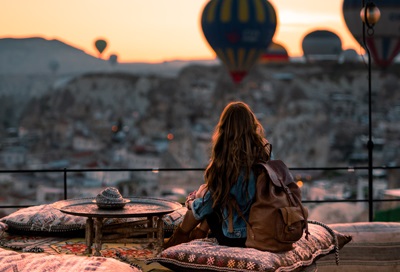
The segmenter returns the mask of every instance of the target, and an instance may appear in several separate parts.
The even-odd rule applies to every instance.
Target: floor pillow
[[[85,231],[86,218],[66,214],[61,212],[49,204],[44,204],[20,209],[13,213],[0,219],[0,221],[8,225],[8,231],[14,233],[19,233],[32,234],[30,233],[39,234],[51,234],[55,235],[59,234],[63,234],[67,232],[72,232],[76,233]]]
[[[147,260],[147,263],[157,262],[166,267],[175,271],[242,271],[246,272],[255,271],[305,271],[307,267],[315,267],[315,261],[322,256],[335,253],[335,239],[337,239],[337,250],[341,248],[351,240],[351,236],[332,231],[330,228],[323,224],[309,224],[309,228],[310,234],[307,241],[304,235],[299,241],[295,243],[294,249],[286,252],[276,253],[261,251],[251,248],[242,248],[222,246],[218,244],[216,240],[211,238],[195,240],[168,248],[163,251],[155,257]]]
[[[140,268],[111,258],[99,257],[93,257],[77,256],[70,254],[66,254],[52,255],[44,253],[19,253],[14,251],[2,249],[0,247],[0,271],[36,272],[48,271],[59,272],[84,271],[101,271],[136,272],[142,271]]]
[[[321,258],[318,262],[318,267],[321,271],[332,272],[343,272],[347,271],[351,272],[394,271],[400,271],[400,222],[359,222],[353,223],[330,224],[329,226],[333,229],[352,236],[352,240],[340,253],[340,267],[332,266],[332,257],[328,256]]]
[[[187,211],[187,208],[183,206],[182,208],[178,209],[171,213],[163,216],[164,228],[164,236],[167,237],[171,236],[174,230],[179,226],[183,219],[183,218]]]
[[[87,217],[76,216],[67,214],[60,211],[51,204],[44,204],[42,205],[34,206],[20,209],[13,213],[0,219],[1,222],[7,225],[8,232],[18,234],[47,235],[58,236],[58,235],[75,237],[78,236],[84,236]],[[124,223],[138,221],[145,218],[109,218],[104,221],[104,226],[113,226]]]

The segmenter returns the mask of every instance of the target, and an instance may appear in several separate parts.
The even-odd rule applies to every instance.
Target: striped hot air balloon
[[[383,68],[390,66],[394,59],[400,52],[400,0],[379,0],[375,2],[380,11],[381,15],[380,19],[373,27],[374,30],[373,35],[366,35],[366,43],[371,53],[373,61],[380,67]],[[342,8],[344,19],[349,30],[356,40],[363,46],[362,40],[363,32],[362,22],[360,16],[360,12],[363,7],[360,0],[344,0]]]
[[[287,50],[280,44],[272,42],[264,52],[261,56],[260,62],[262,63],[279,62],[288,62],[289,60],[289,56]]]
[[[201,25],[206,39],[218,57],[226,66],[232,78],[235,83],[240,83],[255,63],[259,61],[260,57],[271,42],[276,29],[276,14],[274,9],[268,1],[264,0],[211,0],[205,5],[201,19]]]

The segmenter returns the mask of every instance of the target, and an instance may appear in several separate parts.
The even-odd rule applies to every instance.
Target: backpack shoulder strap
[[[271,182],[276,186],[282,188],[285,192],[288,198],[288,199],[293,206],[297,206],[297,202],[288,186],[287,185],[294,182],[293,176],[291,174],[287,166],[280,160],[270,160],[266,162],[260,162],[259,164],[265,168],[265,170],[269,177]]]
[[[274,184],[276,186],[281,187],[281,183],[287,185],[293,182],[295,182],[294,181],[293,177],[288,168],[284,162],[280,160],[270,160],[266,162],[260,162],[257,164],[263,166],[266,170],[271,180]]]

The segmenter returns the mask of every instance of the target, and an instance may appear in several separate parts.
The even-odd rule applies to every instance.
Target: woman
[[[188,210],[181,224],[165,244],[165,248],[195,239],[205,237],[209,227],[212,234],[221,245],[245,247],[246,235],[246,223],[241,216],[248,218],[250,209],[255,193],[256,174],[253,168],[258,160],[269,161],[272,147],[264,137],[264,129],[247,104],[240,102],[231,102],[226,106],[221,115],[212,139],[212,152],[210,162],[204,174],[205,182],[196,193],[196,197],[188,196],[187,203]]]

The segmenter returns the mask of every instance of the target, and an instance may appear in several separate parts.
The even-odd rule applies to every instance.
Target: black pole
[[[362,2],[364,10],[363,34],[363,44],[368,56],[368,121],[369,119],[368,132],[369,136],[367,145],[368,151],[368,193],[369,215],[369,222],[373,222],[373,164],[373,147],[374,145],[372,139],[372,93],[371,88],[372,90],[371,81],[371,55],[368,47],[366,42],[365,31],[366,31],[365,27],[367,20],[367,6],[365,5],[363,0]]]

